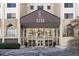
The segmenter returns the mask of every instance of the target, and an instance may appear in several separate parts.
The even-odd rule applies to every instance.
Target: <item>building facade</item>
[[[20,4],[12,3],[13,4],[9,3],[8,4],[6,3],[1,3],[0,6],[0,23],[1,21],[0,26],[1,24],[0,31],[0,35],[1,33],[0,38],[0,42],[3,43],[12,43],[14,41],[20,43],[19,38],[20,40],[20,19],[19,21],[20,17],[20,11],[19,7],[20,9]],[[10,39],[10,40],[9,41],[9,39]],[[14,40],[13,41],[13,39],[14,39]]]
[[[69,29],[73,28],[71,27],[72,28],[68,27],[72,25],[69,25],[71,21],[72,21],[79,16],[78,11],[79,13],[79,4],[77,3],[45,3],[47,4],[43,3],[36,3],[38,4],[34,3],[0,3],[0,43],[21,43],[19,44],[24,45],[26,41],[29,44],[26,44],[30,47],[53,47],[53,43],[56,42],[56,45],[63,46],[67,46],[68,41],[72,39],[74,39],[74,35],[73,30],[67,31],[67,28],[71,28]]]

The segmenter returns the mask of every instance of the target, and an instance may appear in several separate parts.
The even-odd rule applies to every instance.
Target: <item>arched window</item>
[[[74,32],[73,27],[71,24],[69,24],[65,27],[63,35],[65,37],[73,37],[74,36]]]
[[[7,36],[16,36],[17,34],[16,30],[12,24],[9,24],[7,27]]]
[[[68,24],[67,27],[67,36],[74,36],[74,32],[73,27],[71,24]]]

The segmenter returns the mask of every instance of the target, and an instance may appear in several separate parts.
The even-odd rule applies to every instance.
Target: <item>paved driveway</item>
[[[25,48],[13,50],[6,50],[6,49],[2,51],[4,52],[0,55],[7,56],[70,56],[71,54],[64,49],[66,48],[57,47],[55,48],[46,48],[48,49],[40,48],[33,49],[31,48]]]
[[[12,49],[0,49],[0,55],[2,55],[7,52],[14,50]]]

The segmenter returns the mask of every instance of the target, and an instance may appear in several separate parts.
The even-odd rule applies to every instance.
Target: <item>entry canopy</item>
[[[59,27],[60,23],[60,18],[44,10],[40,9],[39,9],[37,10],[36,10],[28,14],[23,16],[19,19],[21,19],[21,25],[22,27],[31,28],[55,28]]]

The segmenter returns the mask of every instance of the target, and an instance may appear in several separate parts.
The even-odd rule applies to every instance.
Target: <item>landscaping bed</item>
[[[11,43],[13,44],[9,43],[1,43],[0,45],[0,49],[19,49],[20,48],[20,44],[18,43]]]

